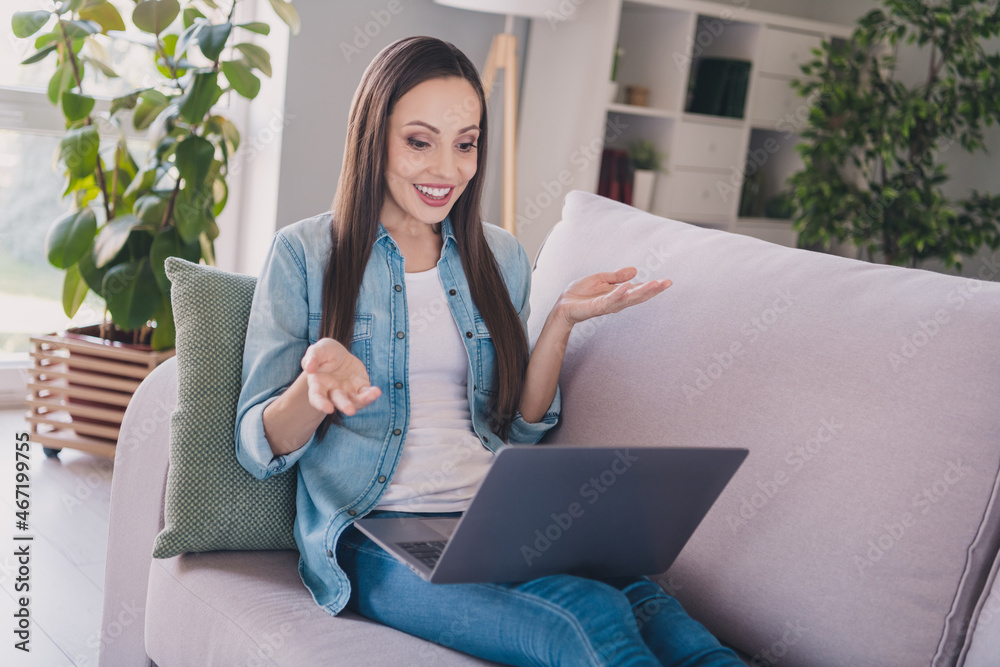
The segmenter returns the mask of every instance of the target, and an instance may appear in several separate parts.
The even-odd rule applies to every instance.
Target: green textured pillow
[[[296,474],[282,474],[258,481],[236,459],[234,435],[236,410],[242,382],[242,360],[248,320],[256,279],[170,256],[165,263],[165,271],[171,282],[171,298],[175,322],[178,389],[177,406],[171,417],[170,446],[164,513],[165,526],[155,539],[153,557],[166,558],[182,553],[221,550],[296,549],[293,533],[295,509]]]

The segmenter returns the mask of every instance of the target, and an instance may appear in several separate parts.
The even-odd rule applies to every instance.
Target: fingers
[[[606,272],[597,274],[603,279],[612,284],[620,283],[629,280],[637,275],[637,271],[636,267],[631,266],[627,267],[624,267],[612,272]]]
[[[627,307],[644,302],[672,285],[672,281],[666,279],[649,281],[638,284],[634,284],[626,282],[618,285],[603,296],[609,303],[609,308],[613,312],[617,312]]]

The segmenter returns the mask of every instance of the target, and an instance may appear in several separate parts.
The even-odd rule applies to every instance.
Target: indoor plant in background
[[[12,17],[13,34],[20,39],[34,37],[36,52],[22,62],[29,65],[55,55],[57,68],[48,83],[48,97],[62,112],[67,126],[59,148],[58,162],[66,177],[65,197],[71,198],[72,208],[52,223],[45,242],[49,263],[66,271],[62,299],[67,317],[73,317],[90,289],[106,303],[105,322],[36,339],[29,402],[36,442],[72,446],[114,454],[81,435],[85,433],[114,442],[131,390],[157,364],[172,354],[174,335],[169,283],[162,264],[170,255],[214,265],[214,244],[219,232],[215,219],[226,206],[229,160],[240,144],[237,126],[213,108],[229,90],[252,100],[261,88],[258,73],[271,76],[269,53],[249,39],[270,33],[264,22],[234,23],[236,0],[219,5],[215,1],[139,0],[124,17],[109,0],[61,0],[52,9],[17,12]],[[111,100],[107,110],[97,111],[97,99],[87,91],[88,73],[117,78],[111,64],[101,58],[103,39],[125,39],[145,47],[156,68],[141,87]],[[69,411],[75,434],[47,442],[36,431],[40,422],[60,431],[53,413]],[[121,128],[126,121],[147,132],[151,149],[146,156],[133,156]],[[276,14],[297,34],[300,22],[297,12],[287,0],[269,0]],[[90,333],[97,339],[88,346],[79,333]],[[126,34],[126,19],[140,32]]]
[[[983,149],[983,129],[1000,119],[1000,54],[984,51],[984,42],[1000,34],[1000,10],[994,1],[922,2],[918,0],[885,0],[885,9],[875,9],[861,18],[850,42],[843,45],[824,43],[815,60],[802,66],[802,72],[815,78],[794,83],[802,95],[812,100],[806,128],[800,134],[805,141],[798,146],[805,168],[790,178],[800,244],[828,248],[832,242],[852,242],[865,259],[912,266],[932,257],[960,269],[962,256],[971,256],[984,246],[1000,248],[1000,195],[971,190],[963,199],[948,198],[941,188],[949,177],[940,155],[945,151],[964,150],[971,153]],[[909,86],[895,78],[898,49],[926,64],[920,81]]]
[[[628,155],[633,174],[632,206],[651,213],[652,198],[655,188],[656,173],[661,170],[661,163],[666,156],[656,149],[654,142],[650,140],[637,140],[630,143],[627,148]]]

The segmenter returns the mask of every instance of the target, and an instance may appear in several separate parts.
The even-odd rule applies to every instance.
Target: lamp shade
[[[567,0],[434,0],[438,4],[464,9],[504,15],[510,15],[534,18],[544,18],[553,14],[560,15],[566,10],[560,11],[560,5],[566,4]],[[569,6],[575,8],[571,1]]]

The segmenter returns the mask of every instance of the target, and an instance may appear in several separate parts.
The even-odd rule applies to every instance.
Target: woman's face
[[[476,172],[481,105],[473,86],[461,77],[431,79],[420,83],[400,98],[389,118],[388,157],[385,173],[387,192],[381,213],[381,221],[386,228],[411,227],[419,223],[436,224],[445,218]]]

